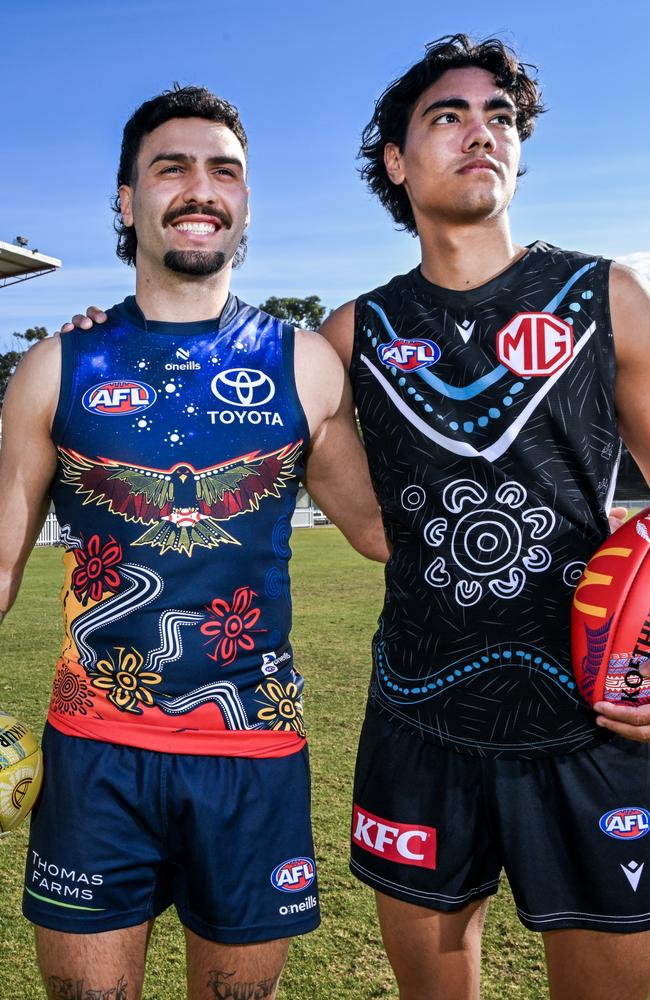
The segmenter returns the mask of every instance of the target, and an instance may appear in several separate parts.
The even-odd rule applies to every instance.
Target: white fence
[[[61,536],[60,527],[55,515],[51,512],[47,517],[40,534],[36,542],[36,546],[46,546],[59,544],[61,541]]]
[[[326,516],[317,508],[309,507],[296,508],[292,519],[292,528],[311,527],[330,523]],[[36,542],[36,546],[49,546],[61,544],[61,533],[59,524],[54,513],[48,513],[44,526]]]

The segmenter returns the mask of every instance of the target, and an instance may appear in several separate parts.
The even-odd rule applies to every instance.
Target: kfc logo
[[[436,869],[436,828],[420,825],[416,826],[382,819],[362,809],[355,804],[353,812],[352,841],[364,850],[389,861],[432,869]]]
[[[496,343],[498,360],[514,373],[520,376],[549,376],[563,368],[573,358],[574,340],[572,327],[556,316],[550,313],[519,313],[504,327],[497,334]]]

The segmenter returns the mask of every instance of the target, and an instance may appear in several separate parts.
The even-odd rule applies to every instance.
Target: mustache
[[[232,219],[229,214],[224,211],[213,206],[202,206],[193,204],[183,208],[171,209],[163,216],[162,222],[164,227],[171,225],[178,219],[184,217],[194,214],[213,217],[219,221],[224,228],[230,229],[232,225]]]

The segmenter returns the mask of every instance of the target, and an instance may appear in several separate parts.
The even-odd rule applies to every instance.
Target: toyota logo
[[[275,386],[272,380],[264,373],[256,369],[234,368],[218,373],[211,382],[211,390],[216,397],[222,401],[231,405],[246,407],[259,406],[269,402],[275,394]]]

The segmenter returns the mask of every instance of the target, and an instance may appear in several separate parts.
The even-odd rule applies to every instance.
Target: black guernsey
[[[607,508],[611,504],[620,449],[613,398],[615,360],[608,302],[609,262],[537,242],[506,271],[479,288],[462,293],[434,286],[416,269],[359,298],[356,307],[354,349],[350,372],[373,480],[394,550],[386,569],[386,597],[374,643],[370,703],[433,742],[468,754],[527,757],[574,751],[605,737],[579,694],[571,671],[569,631],[571,597],[586,561],[608,533]]]

